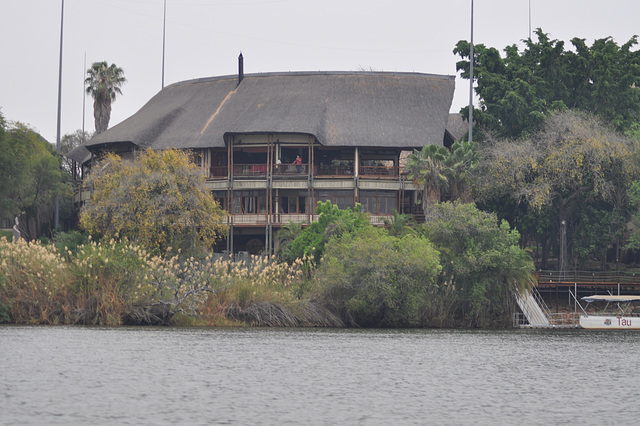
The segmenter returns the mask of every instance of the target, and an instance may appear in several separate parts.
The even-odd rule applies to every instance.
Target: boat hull
[[[618,329],[636,329],[640,330],[640,317],[631,317],[608,315],[588,315],[590,316],[581,315],[579,323],[582,328],[589,329],[599,329],[603,330]]]

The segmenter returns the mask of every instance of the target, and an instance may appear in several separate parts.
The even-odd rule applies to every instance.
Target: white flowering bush
[[[214,255],[199,259],[178,255],[170,257],[152,255],[139,246],[126,240],[89,241],[72,249],[22,241],[16,244],[0,239],[0,321],[19,323],[60,323],[102,325],[139,324],[167,324],[176,312],[185,315],[198,323],[209,324],[223,323],[229,307],[243,309],[256,304],[294,304],[301,296],[302,282],[306,281],[305,266],[309,261],[297,260],[290,265],[276,262],[275,257],[254,256],[245,262]]]
[[[52,323],[67,322],[68,307],[65,303],[71,277],[63,259],[52,245],[44,245],[38,242],[27,242],[23,240],[13,243],[4,238],[0,238],[0,304],[1,316],[4,320],[19,323]]]

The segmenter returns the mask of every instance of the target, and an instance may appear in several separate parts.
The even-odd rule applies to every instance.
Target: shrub
[[[345,234],[340,238],[334,238],[327,244],[324,259],[316,274],[316,281],[319,288],[319,297],[329,307],[342,315],[346,323],[359,326],[419,326],[422,322],[423,310],[427,304],[427,298],[436,282],[437,275],[441,269],[439,262],[439,254],[429,241],[410,234],[400,238],[390,236],[384,229],[369,227],[360,232]]]

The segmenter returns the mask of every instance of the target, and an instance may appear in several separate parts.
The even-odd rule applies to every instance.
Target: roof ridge
[[[440,79],[455,79],[455,75],[436,74],[416,72],[394,71],[283,71],[279,72],[265,72],[244,74],[244,78],[266,77],[283,76],[320,76],[325,75],[329,76],[334,75],[359,75],[382,76],[408,76],[412,75]],[[237,81],[238,76],[236,74],[232,75],[210,76],[177,82],[165,87],[178,86],[188,84],[202,83],[212,81],[220,81],[232,79]]]

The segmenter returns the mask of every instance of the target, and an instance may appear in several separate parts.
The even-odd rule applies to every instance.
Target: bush
[[[58,254],[53,246],[43,245],[38,242],[29,243],[23,240],[13,243],[0,237],[0,305],[4,306],[3,310],[5,321],[8,311],[12,322],[19,323],[64,323],[68,321],[69,312],[66,297],[71,278],[68,272],[63,258]]]
[[[434,206],[434,217],[423,226],[424,235],[435,245],[442,255],[441,260],[444,270],[444,277],[452,281],[458,291],[463,310],[462,317],[466,326],[506,325],[510,321],[512,293],[516,288],[527,288],[531,283],[534,266],[530,255],[519,247],[519,232],[511,229],[506,221],[498,222],[495,214],[491,214],[480,211],[472,204],[442,203]]]
[[[331,240],[327,245],[324,259],[317,272],[316,281],[319,288],[319,298],[331,309],[340,313],[347,324],[370,327],[378,327],[417,326],[423,324],[423,312],[428,303],[428,298],[436,284],[436,279],[441,268],[439,262],[439,254],[429,241],[410,234],[400,238],[389,236],[385,229],[369,227],[355,234],[349,233]]]

